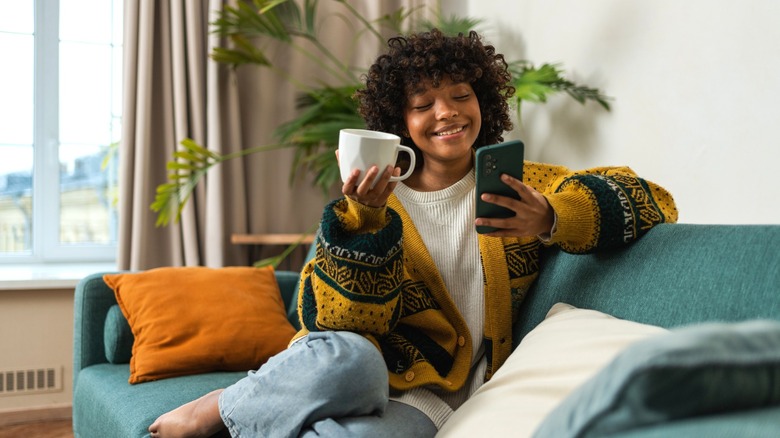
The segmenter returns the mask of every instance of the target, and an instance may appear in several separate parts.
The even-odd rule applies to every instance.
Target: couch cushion
[[[147,428],[157,417],[211,391],[231,385],[246,375],[246,372],[218,372],[196,375],[177,377],[135,385],[128,385],[130,371],[127,364],[114,365],[110,364],[100,364],[85,368],[80,373],[78,382],[74,390],[73,403],[74,434],[78,437],[148,437]]]
[[[645,426],[679,419],[769,406],[780,402],[780,323],[773,321],[751,321],[736,324],[714,323],[689,327],[637,343],[627,349],[597,375],[579,388],[549,415],[541,425],[536,435],[540,437],[589,437],[604,436]]]
[[[119,305],[114,305],[109,308],[106,318],[104,328],[104,344],[105,354],[108,362],[113,364],[128,363],[131,358],[132,347],[134,342],[134,338],[130,327],[126,319],[122,313]]]
[[[528,437],[546,415],[575,388],[592,376],[629,344],[653,335],[665,333],[664,329],[615,318],[600,312],[576,308],[567,304],[559,303],[552,307],[542,323],[527,335],[489,382],[485,384],[449,418],[439,433],[441,437],[509,436],[516,437]]]
[[[233,267],[216,269],[201,267],[165,267],[142,272],[104,275],[104,280],[114,290],[120,309],[130,325],[135,340],[130,361],[130,384],[176,376],[214,371],[232,371],[256,369],[270,357],[285,348],[296,331],[288,320],[275,278],[273,268]]]

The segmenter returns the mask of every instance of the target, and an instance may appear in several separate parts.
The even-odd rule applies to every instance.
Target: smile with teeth
[[[463,130],[463,126],[452,129],[436,133],[436,136],[443,136],[452,135],[460,132]]]

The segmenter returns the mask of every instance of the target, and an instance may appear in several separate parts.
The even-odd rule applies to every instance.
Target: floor
[[[0,438],[73,438],[71,419],[67,420],[60,420],[37,423],[29,423],[10,426],[0,427]]]

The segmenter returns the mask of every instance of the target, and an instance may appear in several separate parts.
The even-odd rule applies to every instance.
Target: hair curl
[[[379,56],[365,76],[365,87],[355,92],[359,105],[359,112],[365,121],[368,129],[392,133],[401,136],[402,143],[415,147],[406,129],[404,116],[409,90],[415,89],[422,81],[431,80],[436,87],[444,77],[448,77],[455,82],[468,82],[472,87],[478,100],[482,118],[482,127],[473,148],[503,142],[503,132],[513,129],[509,114],[508,100],[515,92],[504,56],[495,52],[494,46],[483,44],[480,37],[474,30],[467,35],[446,36],[437,29],[429,31],[389,39],[387,52]]]

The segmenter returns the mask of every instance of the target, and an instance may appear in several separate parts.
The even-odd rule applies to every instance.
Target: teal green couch
[[[738,321],[761,318],[780,320],[780,225],[755,226],[663,224],[650,231],[644,238],[624,248],[590,255],[570,255],[551,247],[543,250],[541,274],[522,307],[520,320],[515,329],[515,344],[542,320],[554,303],[565,302],[577,307],[598,310],[621,318],[670,328],[708,321]],[[146,427],[159,415],[214,389],[227,386],[246,373],[217,373],[180,377],[135,385],[128,385],[129,368],[127,363],[111,364],[106,358],[103,333],[107,313],[116,302],[113,293],[102,280],[102,272],[83,279],[77,287],[75,301],[73,426],[76,437],[147,437]],[[622,437],[759,436],[780,436],[780,405],[763,408],[659,424],[625,433]],[[277,278],[293,322],[298,273],[278,271]],[[129,357],[129,344],[115,347],[126,350],[124,356]]]

